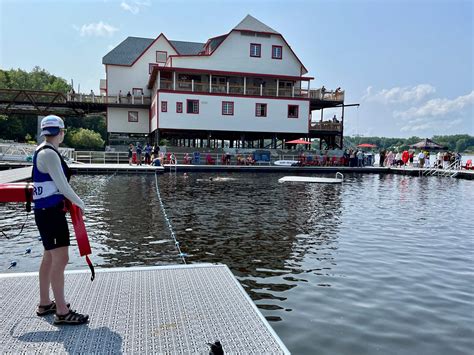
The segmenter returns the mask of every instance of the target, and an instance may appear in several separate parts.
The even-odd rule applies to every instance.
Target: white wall
[[[211,56],[175,57],[172,58],[172,66],[177,67],[203,69],[270,74],[277,74],[293,76],[301,76],[301,65],[299,62],[280,36],[273,35],[269,38],[243,36],[238,32],[231,32]],[[250,43],[261,43],[261,58],[250,57]],[[282,45],[282,59],[272,59],[272,45]]]
[[[149,109],[125,108],[121,108],[107,107],[107,128],[108,132],[121,133],[149,133]],[[138,122],[128,122],[128,111],[138,111]]]
[[[248,98],[208,95],[198,95],[178,93],[167,93],[159,92],[157,108],[158,112],[158,127],[172,129],[218,130],[233,131],[264,132],[275,132],[308,133],[309,101],[305,100],[272,99],[264,98]],[[186,99],[200,100],[199,114],[186,114]],[[234,101],[234,116],[222,115],[222,101]],[[255,103],[267,103],[267,117],[255,117]],[[288,105],[299,105],[299,115],[297,119],[287,117]],[[176,102],[183,102],[183,113],[176,113]],[[161,112],[161,101],[167,101],[168,112]],[[152,122],[152,127],[157,124]]]
[[[156,51],[167,51],[168,55],[177,54],[162,35],[153,44],[140,58],[133,66],[129,67],[125,66],[107,65],[107,91],[109,96],[116,96],[121,89],[124,96],[125,96],[129,90],[131,93],[133,88],[142,88],[145,96],[150,96],[150,92],[147,88],[149,77],[149,63],[156,63]]]

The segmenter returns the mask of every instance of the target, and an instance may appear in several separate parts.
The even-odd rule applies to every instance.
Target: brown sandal
[[[54,301],[52,301],[51,304],[47,305],[38,305],[38,307],[36,313],[39,316],[43,316],[57,312],[56,311],[56,305]],[[68,303],[65,305],[69,308],[70,308],[70,304]]]
[[[70,310],[67,314],[63,315],[61,315],[55,314],[54,319],[54,323],[55,325],[62,324],[77,325],[87,323],[89,319],[89,316],[87,315],[80,314],[72,310]]]

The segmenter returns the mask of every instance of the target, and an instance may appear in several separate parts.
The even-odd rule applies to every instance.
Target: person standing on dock
[[[66,130],[62,119],[54,115],[50,115],[43,118],[41,122],[41,136],[45,136],[45,141],[38,146],[33,157],[32,179],[34,184],[33,197],[35,205],[34,209],[35,221],[39,231],[44,248],[43,256],[39,271],[39,278],[40,300],[37,310],[38,316],[54,313],[54,324],[82,324],[88,322],[89,316],[78,313],[72,310],[66,302],[64,292],[64,271],[68,261],[68,248],[70,244],[70,238],[65,209],[65,203],[67,199],[84,211],[85,205],[69,184],[70,170],[58,151],[59,145],[63,142]],[[50,300],[50,286],[54,295],[55,301]]]

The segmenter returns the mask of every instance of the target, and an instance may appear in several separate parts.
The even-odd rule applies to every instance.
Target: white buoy
[[[193,231],[192,228],[188,228],[184,230],[187,232],[192,232]]]

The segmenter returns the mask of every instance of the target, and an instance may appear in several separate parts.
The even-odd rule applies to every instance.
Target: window
[[[250,43],[250,57],[261,57],[261,44]]]
[[[183,103],[181,102],[176,102],[176,113],[183,113]]]
[[[222,104],[222,115],[234,115],[234,102],[227,101],[223,101]]]
[[[297,105],[288,105],[288,118],[298,118],[299,106]]]
[[[267,104],[259,103],[257,103],[256,106],[256,116],[259,117],[266,117],[267,115]]]
[[[272,59],[282,59],[282,46],[273,45],[272,48]]]
[[[138,122],[138,112],[136,111],[128,111],[128,122]]]
[[[187,100],[187,111],[185,112],[192,114],[199,114],[199,100]]]
[[[167,101],[161,101],[161,112],[167,112]]]
[[[167,59],[167,52],[165,51],[156,51],[156,62],[159,63],[166,63]]]

